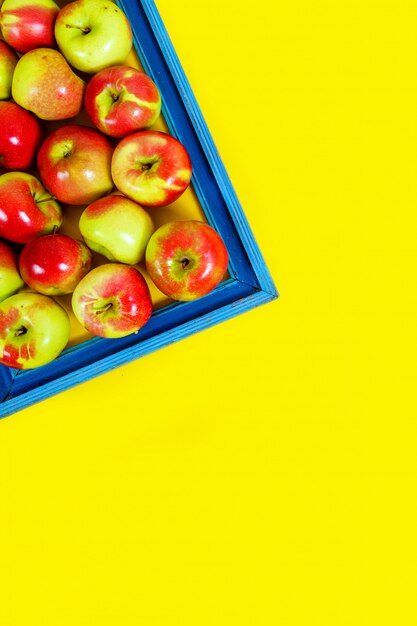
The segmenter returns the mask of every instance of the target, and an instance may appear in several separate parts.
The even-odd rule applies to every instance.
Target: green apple
[[[19,272],[17,254],[9,245],[2,241],[0,241],[0,302],[17,292],[24,284]]]
[[[154,230],[154,225],[150,216],[140,205],[125,197],[117,195],[110,195],[94,202],[87,207],[81,215],[79,225],[80,232],[89,248],[103,255],[110,260],[132,265],[139,263],[143,258],[148,241]]]
[[[0,100],[10,99],[11,95],[11,88],[13,75],[15,67],[18,61],[18,57],[15,53],[5,42],[0,40]]]
[[[109,0],[77,0],[63,7],[57,17],[55,24],[55,37],[60,50],[72,66],[86,73],[93,74],[109,66],[120,65],[125,61],[132,47],[132,31],[126,16],[120,8]]]
[[[15,68],[12,85],[12,96],[16,103],[35,114],[39,118],[45,120],[61,120],[71,118],[78,114],[82,110],[85,86],[85,82],[73,72],[63,55],[56,50],[47,48],[37,48],[23,55],[19,60]]]
[[[66,346],[70,335],[70,320],[65,310],[56,302],[51,297],[35,293],[21,292],[6,299],[0,305],[0,364],[19,369],[33,369],[54,360]]]

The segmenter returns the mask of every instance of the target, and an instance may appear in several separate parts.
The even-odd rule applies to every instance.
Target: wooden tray
[[[184,197],[163,211],[159,209],[151,214],[157,224],[174,219],[203,218],[218,231],[226,243],[230,259],[228,276],[212,293],[198,300],[190,302],[171,302],[152,288],[155,309],[150,320],[138,333],[118,340],[92,337],[76,326],[72,315],[73,328],[69,347],[54,361],[35,370],[20,371],[0,365],[0,417],[4,417],[53,395],[140,357],[157,349],[272,300],[278,296],[277,292],[214,143],[153,0],[118,0],[117,3],[127,15],[133,30],[135,52],[129,62],[142,67],[159,87],[163,101],[161,126],[182,142],[189,152],[193,165],[192,186]],[[74,233],[71,225],[62,231]]]

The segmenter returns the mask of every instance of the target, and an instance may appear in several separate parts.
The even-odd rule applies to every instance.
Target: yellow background
[[[416,416],[415,395],[416,309],[416,207],[417,103],[416,4],[410,1],[334,0],[259,2],[244,0],[156,0],[282,298],[1,421],[0,426],[0,620],[1,626],[175,626],[260,625],[347,626],[416,623]]]

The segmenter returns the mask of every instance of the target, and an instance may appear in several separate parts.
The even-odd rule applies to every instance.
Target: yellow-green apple
[[[85,87],[85,82],[75,74],[62,54],[57,50],[46,48],[37,48],[23,55],[19,60],[14,70],[12,86],[12,95],[14,100],[24,108],[32,112],[42,120],[62,120],[74,117],[82,110]]]
[[[9,245],[2,241],[0,241],[0,302],[17,292],[24,284],[24,282],[19,274],[18,265],[18,255]]]
[[[211,292],[222,280],[227,270],[228,260],[228,254],[224,242],[218,233],[206,223],[194,220],[188,220],[166,223],[156,230],[149,240],[146,252],[146,268],[152,280],[160,291],[174,300],[194,300]]]
[[[11,95],[11,88],[14,69],[17,63],[18,58],[14,51],[3,41],[0,40],[0,100],[10,99]]]
[[[90,271],[78,284],[74,291],[72,298],[72,309],[79,322],[94,335],[110,338],[119,338],[136,332],[146,324],[152,314],[152,302],[148,286],[141,273],[134,267],[118,263],[109,263],[97,267]]]
[[[59,11],[58,5],[52,0],[5,0],[1,6],[0,19],[1,33],[8,44],[21,53],[25,53],[33,49],[43,47],[53,47],[55,42],[54,33],[54,29],[55,19]]]
[[[113,66],[102,70],[92,77],[87,86],[84,99],[86,112],[95,126],[102,132],[110,136],[120,138],[132,133],[152,126],[158,118],[161,108],[161,99],[159,91],[154,82],[143,72],[128,66]]]
[[[42,132],[38,121],[35,116],[15,103],[7,101],[0,101],[0,167],[9,170],[24,170],[29,169],[33,161],[38,148],[42,140]]]
[[[59,200],[65,203],[76,205],[88,204],[111,191],[113,184],[110,168],[113,148],[109,141],[97,130],[83,125],[67,125],[59,128],[51,133],[42,144],[38,152],[37,165],[42,180],[46,188]]]
[[[44,365],[53,360],[60,354],[67,344],[70,333],[70,321],[67,313],[52,297],[30,292],[22,292],[11,296],[0,304],[0,363],[12,368],[23,369],[32,369]]]
[[[94,74],[106,67],[123,63],[131,50],[132,44],[132,32],[128,20],[121,9],[109,0],[77,0],[63,7],[56,18],[55,27],[55,36],[59,48],[72,66],[86,73]]]
[[[177,139],[163,132],[147,130],[129,135],[120,141],[114,151],[111,168],[114,182],[117,188],[128,197],[144,206],[153,207],[164,206],[173,202],[183,193],[190,183],[192,172],[192,165],[188,154],[185,148]]]
[[[0,236],[16,243],[24,244],[39,236],[56,232],[62,224],[62,212],[58,203],[43,186],[35,176],[22,172],[9,172],[0,176]]]
[[[28,286],[40,293],[47,295],[60,295],[72,293],[80,280],[90,271],[92,262],[92,253],[85,243],[63,234],[51,234],[34,239],[25,246],[20,254],[19,267],[21,275]]]
[[[154,225],[150,216],[140,205],[125,197],[117,195],[109,195],[94,202],[85,208],[80,218],[79,225],[80,231],[87,245],[92,249],[102,254],[110,260],[133,265],[139,263],[144,256],[147,243],[154,230]]]

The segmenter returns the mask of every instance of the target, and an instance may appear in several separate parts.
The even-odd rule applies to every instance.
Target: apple
[[[0,167],[9,170],[24,170],[29,169],[33,161],[38,148],[42,140],[42,132],[38,121],[35,116],[15,103],[7,101],[0,101]]]
[[[0,236],[16,243],[24,244],[41,235],[49,234],[58,230],[62,223],[62,214],[60,206],[45,189],[41,183],[35,176],[22,172],[9,172],[0,176]]]
[[[92,77],[87,86],[85,94],[85,109],[93,124],[102,132],[107,135],[120,138],[132,133],[152,126],[160,114],[161,106],[161,99],[159,91],[154,82],[143,72],[129,66],[113,66],[102,70]]]
[[[19,273],[18,266],[18,255],[9,245],[2,241],[0,241],[0,302],[17,292],[25,284]]]
[[[75,74],[61,53],[57,50],[46,48],[37,48],[23,55],[19,60],[15,68],[12,84],[12,95],[15,102],[24,108],[31,111],[42,120],[61,120],[70,118],[78,114],[82,110],[85,86],[85,82]]]
[[[59,11],[58,5],[52,0],[5,0],[1,6],[0,19],[0,25],[2,34],[7,43],[19,52],[24,53],[36,48],[45,47],[53,47],[55,42],[54,33],[54,25],[56,16]]]
[[[228,262],[228,254],[224,243],[219,234],[209,224],[193,220],[166,223],[156,230],[149,240],[146,252],[146,267],[150,277],[158,289],[166,295],[175,300],[187,301],[196,299],[207,294],[217,286],[226,274]]]
[[[10,99],[11,95],[11,88],[14,69],[17,63],[18,58],[14,51],[3,41],[0,40],[0,100]]]
[[[94,202],[85,208],[80,218],[79,225],[80,231],[87,245],[92,249],[107,257],[111,261],[116,261],[132,265],[139,263],[144,256],[147,243],[154,230],[154,225],[150,216],[141,206],[127,198],[117,195],[110,195]]]
[[[36,293],[22,292],[6,299],[0,305],[0,363],[9,367],[20,369],[32,369],[45,364],[55,359],[65,347],[69,339],[70,331],[70,321],[67,313],[61,306],[50,297]]]
[[[131,50],[132,44],[132,32],[128,20],[121,9],[109,0],[78,0],[63,7],[56,18],[55,27],[55,35],[58,47],[73,67],[86,73],[94,74],[107,67],[123,63]]]
[[[38,151],[37,164],[40,176],[46,188],[60,201],[69,204],[77,205],[88,204],[111,191],[113,184],[110,168],[113,149],[110,143],[98,130],[82,125],[67,125],[59,128],[51,133],[45,140]]]
[[[113,153],[111,168],[113,179],[117,188],[128,197],[144,206],[153,207],[164,206],[173,202],[184,192],[190,183],[192,172],[192,165],[188,154],[185,148],[177,139],[163,132],[147,130],[129,135],[120,141]]]
[[[92,262],[92,253],[85,243],[63,234],[51,234],[34,239],[25,246],[20,254],[19,267],[21,275],[27,285],[37,292],[47,295],[60,295],[72,293],[80,280],[90,271]]]
[[[148,322],[152,312],[152,302],[148,286],[141,273],[134,267],[118,263],[109,263],[97,267],[89,272],[78,284],[74,291],[72,298],[72,308],[77,319],[91,334],[109,338],[119,338],[136,332]]]

